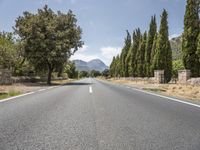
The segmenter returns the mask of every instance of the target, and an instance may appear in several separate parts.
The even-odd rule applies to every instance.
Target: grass
[[[16,95],[22,94],[20,92],[12,89],[13,90],[10,90],[7,92],[0,93],[0,100],[3,99],[8,98],[14,96],[18,96]]]
[[[163,89],[153,88],[143,88],[143,90],[145,90],[155,92],[165,92],[167,91]]]

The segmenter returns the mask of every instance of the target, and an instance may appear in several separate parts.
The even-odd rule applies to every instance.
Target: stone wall
[[[11,71],[7,69],[0,69],[0,85],[7,84],[12,84],[11,73]]]

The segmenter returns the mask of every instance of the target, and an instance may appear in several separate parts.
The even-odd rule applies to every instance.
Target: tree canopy
[[[15,29],[15,33],[17,33],[21,40],[24,44],[25,54],[26,59],[32,63],[36,69],[43,70],[48,73],[47,83],[51,85],[51,75],[55,68],[61,65],[67,61],[70,57],[78,48],[82,46],[83,42],[81,40],[81,36],[82,32],[81,28],[77,25],[77,21],[76,17],[70,9],[66,14],[59,11],[56,13],[51,10],[46,4],[43,9],[38,9],[37,14],[33,14],[27,11],[23,13],[23,16],[18,17],[16,21]]]

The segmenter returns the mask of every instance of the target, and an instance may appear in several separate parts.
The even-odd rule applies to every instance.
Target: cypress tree
[[[157,34],[156,32],[154,39],[151,52],[150,68],[150,77],[153,77],[154,75],[155,65],[157,64],[154,64],[155,62],[154,58],[155,59],[156,50],[157,38]]]
[[[121,65],[120,60],[120,56],[118,54],[115,61],[115,77],[120,77]]]
[[[114,56],[110,66],[110,75],[111,77],[115,77],[115,58]]]
[[[130,68],[131,76],[135,77],[136,75],[137,77],[137,53],[141,40],[141,32],[139,28],[135,30],[133,34],[133,43],[131,48],[130,49],[131,53],[130,51]]]
[[[151,17],[151,21],[149,26],[148,37],[146,45],[145,61],[146,63],[145,62],[146,66],[145,65],[146,72],[146,76],[149,77],[151,76],[150,66],[151,64],[151,60],[154,58],[150,56],[152,56],[152,49],[154,41],[155,36],[157,32],[156,16],[155,15]]]
[[[139,77],[144,77],[145,75],[145,55],[146,47],[147,33],[145,32],[143,36],[142,41],[139,47],[137,55],[138,64],[137,65],[137,73]]]
[[[200,35],[199,33],[197,44],[197,53],[199,60],[200,63]]]
[[[122,76],[127,77],[128,75],[128,65],[126,60],[128,53],[129,50],[131,46],[131,36],[129,32],[128,31],[127,29],[126,33],[127,31],[127,37],[126,35],[124,47],[122,50],[121,57],[121,64]]]
[[[183,60],[183,62],[185,69],[190,69],[193,77],[197,77],[199,75],[200,69],[200,65],[197,54],[197,40],[199,32],[199,18],[198,11],[199,7],[197,1],[198,0],[187,0],[186,10],[184,18],[184,31],[182,41]]]
[[[156,48],[155,50],[156,52],[154,58],[153,67],[154,69],[165,70],[165,81],[168,82],[171,80],[172,72],[172,52],[169,40],[168,25],[168,20],[167,22],[168,15],[166,10],[164,8],[164,10],[161,17],[161,22],[160,27],[159,34],[157,38]]]

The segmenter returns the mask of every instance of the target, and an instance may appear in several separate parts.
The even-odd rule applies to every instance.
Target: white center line
[[[92,86],[89,86],[89,93],[93,93]]]

